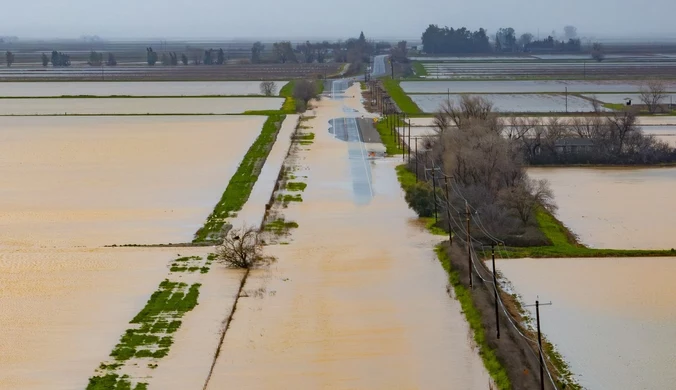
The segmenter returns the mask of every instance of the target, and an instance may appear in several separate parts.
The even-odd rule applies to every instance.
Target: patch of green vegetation
[[[390,123],[396,121],[396,116],[390,115],[379,121],[376,125],[376,129],[380,135],[381,141],[386,147],[386,153],[389,155],[396,155],[403,154],[403,149],[397,145],[397,142],[395,136],[391,131],[391,127]]]
[[[672,248],[668,250],[628,250],[606,249],[597,249],[589,248],[577,242],[573,234],[558,220],[553,215],[541,207],[536,212],[536,219],[541,230],[546,237],[552,242],[552,246],[523,247],[525,248],[513,247],[507,248],[511,257],[522,258],[526,257],[531,258],[552,258],[617,257],[671,257],[676,256],[676,250]]]
[[[402,112],[409,114],[418,114],[423,112],[403,90],[400,85],[400,81],[391,79],[390,76],[382,79],[383,86],[387,92],[391,97]]]
[[[290,191],[303,191],[306,189],[307,185],[306,183],[300,182],[289,182],[287,183],[286,184],[286,189]]]
[[[413,61],[412,64],[412,68],[414,72],[416,77],[427,76],[428,76],[428,73],[426,69],[421,62],[417,61]]]
[[[295,135],[294,138],[296,140],[307,141],[311,141],[315,139],[315,134],[311,132],[309,133],[303,133]]]
[[[137,383],[133,389],[128,375],[120,376],[117,374],[112,373],[102,376],[95,376],[90,378],[86,390],[148,390],[148,383]]]
[[[360,82],[360,87],[362,91],[363,91],[367,90],[367,86],[365,82]]]
[[[324,92],[325,86],[324,81],[322,80],[317,80],[316,82],[317,90],[317,94],[321,94]]]
[[[252,189],[258,178],[260,170],[268,155],[276,139],[280,126],[286,116],[274,115],[268,117],[259,136],[249,149],[236,172],[232,177],[220,200],[206,221],[203,227],[196,232],[193,243],[209,241],[217,241],[227,218],[232,212],[239,211],[248,199]]]
[[[205,274],[208,273],[210,268],[205,266],[200,268],[200,272],[201,274]]]
[[[474,335],[474,339],[479,349],[479,354],[489,374],[494,381],[498,389],[503,390],[512,390],[511,383],[505,369],[500,362],[497,357],[494,350],[487,343],[485,331],[481,321],[481,315],[474,305],[471,291],[460,282],[460,278],[458,272],[452,269],[450,260],[442,244],[436,246],[435,250],[439,260],[449,276],[449,283],[453,287],[456,298],[460,304],[464,315]]]
[[[291,194],[281,194],[277,196],[276,200],[280,202],[286,203],[295,202],[302,202],[303,200],[300,194],[291,195]]]
[[[604,103],[603,106],[605,108],[617,111],[623,110],[626,106],[624,104],[618,103]]]
[[[448,232],[442,228],[437,225],[437,221],[432,217],[421,217],[420,219],[425,222],[425,226],[428,231],[432,234],[435,235],[444,236],[448,236]]]
[[[285,221],[283,218],[278,218],[273,221],[268,223],[264,226],[264,230],[275,233],[275,234],[280,235],[287,233],[290,229],[294,228],[298,228],[299,225],[295,222],[292,221],[290,222]]]
[[[281,109],[285,114],[291,114],[296,112],[296,102],[293,96],[293,92],[295,87],[295,81],[293,80],[288,82],[285,86],[281,88],[279,93],[280,97],[284,97],[285,99]]]

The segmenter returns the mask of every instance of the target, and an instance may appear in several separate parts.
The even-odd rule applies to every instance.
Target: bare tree
[[[533,215],[536,208],[540,206],[553,213],[557,208],[554,202],[554,196],[547,180],[539,180],[525,179],[523,185],[513,186],[507,187],[502,190],[499,196],[502,203],[505,207],[515,212],[524,224],[528,223]]]
[[[217,249],[218,259],[227,266],[231,268],[238,268],[249,269],[263,266],[275,261],[274,257],[263,255],[263,243],[259,236],[259,232],[255,227],[245,226],[240,229],[231,230],[225,237],[222,245]]]
[[[300,111],[304,111],[307,107],[310,100],[317,98],[318,92],[317,87],[315,82],[311,80],[299,80],[295,82],[293,93],[293,97],[297,100],[297,109]]]
[[[666,87],[663,81],[657,80],[651,80],[646,83],[641,87],[640,92],[640,100],[647,106],[650,113],[653,114],[657,112],[663,100],[667,97],[666,92]]]
[[[264,81],[260,83],[260,92],[266,96],[271,96],[275,95],[277,91],[277,87],[274,81]]]
[[[564,34],[567,40],[568,39],[575,39],[577,36],[577,29],[576,27],[571,25],[568,25],[564,27]]]
[[[493,103],[483,97],[467,95],[462,95],[457,105],[452,101],[447,101],[441,104],[440,110],[435,116],[435,126],[440,133],[454,125],[459,129],[470,127],[474,122],[481,122],[483,126],[488,127],[491,131],[498,132],[502,132],[502,123],[497,114],[493,109]]]
[[[592,47],[591,56],[593,59],[599,62],[603,61],[605,58],[605,52],[602,44],[597,42],[593,43]]]

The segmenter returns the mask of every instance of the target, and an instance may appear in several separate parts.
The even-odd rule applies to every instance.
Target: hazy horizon
[[[672,0],[655,0],[647,7],[639,7],[636,2],[628,0],[574,0],[552,3],[534,3],[524,0],[507,3],[490,0],[486,2],[450,2],[438,0],[420,0],[413,6],[398,0],[383,7],[379,4],[353,0],[345,0],[333,7],[324,3],[287,0],[282,8],[270,0],[255,0],[234,5],[213,0],[174,1],[148,0],[119,0],[115,2],[92,0],[70,0],[67,6],[62,3],[45,0],[29,0],[6,4],[0,14],[0,36],[15,36],[24,39],[78,38],[83,35],[98,35],[105,39],[194,38],[206,39],[343,38],[354,36],[363,30],[367,36],[376,39],[418,38],[429,24],[452,27],[485,28],[493,33],[500,27],[514,27],[518,34],[528,32],[545,37],[555,30],[561,34],[565,25],[575,25],[581,37],[639,36],[644,38],[670,36],[676,36],[676,28],[671,21],[676,5]]]

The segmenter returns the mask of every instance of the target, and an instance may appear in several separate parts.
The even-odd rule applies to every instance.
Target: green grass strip
[[[295,80],[290,80],[285,86],[281,88],[279,92],[279,96],[285,98],[285,101],[282,106],[282,111],[286,113],[296,113],[296,102],[293,96],[293,92],[295,87]]]
[[[386,153],[389,155],[398,155],[403,154],[403,149],[397,145],[395,135],[392,134],[390,124],[397,120],[395,115],[391,115],[385,117],[376,124],[376,129],[380,135],[381,141],[386,147]],[[403,122],[398,125],[403,125]]]
[[[412,68],[414,72],[416,77],[427,76],[428,76],[428,74],[427,70],[420,61],[413,61],[412,64]]]
[[[400,81],[391,79],[390,77],[382,78],[383,85],[387,92],[391,97],[397,105],[402,112],[409,114],[419,114],[423,112],[403,90],[400,85]]]
[[[503,390],[511,390],[512,388],[507,372],[496,356],[495,351],[487,344],[485,330],[482,324],[481,315],[474,305],[472,296],[470,290],[460,283],[460,278],[458,272],[452,269],[449,258],[442,244],[436,246],[435,251],[444,269],[449,274],[449,282],[454,290],[456,298],[460,304],[464,315],[473,333],[475,341],[478,347],[480,356],[489,374],[494,381],[498,389]]]
[[[552,258],[617,257],[672,257],[676,256],[676,250],[672,248],[668,250],[637,250],[599,249],[589,248],[577,242],[573,234],[558,220],[551,214],[542,208],[539,208],[536,212],[536,219],[541,230],[546,237],[552,242],[552,246],[541,246],[520,248],[516,247],[512,247],[508,248],[511,257],[522,258]]]
[[[217,205],[207,219],[203,227],[196,232],[193,243],[197,243],[209,241],[218,241],[221,230],[230,213],[239,211],[247,201],[264,163],[276,139],[277,135],[285,116],[281,115],[271,115],[267,119],[259,136],[249,149],[229,183]]]

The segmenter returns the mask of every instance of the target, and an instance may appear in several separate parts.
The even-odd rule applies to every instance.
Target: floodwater
[[[107,357],[131,318],[137,313],[167,273],[167,264],[186,249],[101,248],[108,244],[187,242],[209,214],[249,146],[261,131],[265,117],[173,117],[116,117],[0,118],[0,243],[0,368],[0,389],[65,389],[83,388],[99,363]]]
[[[499,112],[588,112],[593,111],[593,107],[590,102],[577,96],[569,95],[567,98],[563,95],[517,94],[512,95],[508,94],[485,94],[483,95],[476,95],[482,97],[493,103],[495,110]],[[411,99],[419,106],[421,110],[427,113],[432,113],[437,112],[442,104],[450,99],[451,102],[457,102],[461,100],[461,95],[453,94],[431,94],[429,95],[410,95]]]
[[[588,98],[593,98],[600,101],[604,103],[623,104],[627,102],[627,98],[628,99],[632,100],[632,104],[642,104],[640,94],[634,93],[627,93],[623,94],[608,94],[586,95],[582,95]],[[669,104],[676,100],[676,94],[665,94],[665,98],[660,102],[663,104]]]
[[[276,110],[280,108],[283,102],[283,98],[248,97],[242,98],[205,98],[74,98],[4,99],[0,100],[0,115],[48,115],[81,114],[94,115],[135,114],[139,115],[146,114],[231,114],[242,113],[248,110]]]
[[[598,259],[526,259],[500,261],[496,264],[500,272],[510,281],[526,303],[532,304],[538,297],[542,303],[552,301],[553,305],[540,308],[542,332],[554,343],[569,363],[578,380],[585,388],[597,390],[636,389],[672,389],[676,380],[676,346],[676,286],[672,279],[676,272],[676,258],[604,258]]]
[[[268,247],[268,252],[279,259],[268,271],[254,271],[247,282],[245,289],[263,291],[262,296],[240,299],[235,317],[228,331],[208,389],[265,389],[286,388],[315,389],[420,389],[454,387],[472,389],[488,389],[488,376],[476,352],[471,346],[471,336],[457,302],[448,297],[446,290],[447,278],[432,250],[438,239],[431,236],[416,222],[414,213],[407,208],[394,171],[398,159],[369,161],[373,196],[369,203],[361,203],[362,189],[352,183],[365,177],[353,176],[349,144],[329,134],[329,120],[349,116],[340,100],[322,99],[314,113],[315,118],[305,123],[316,136],[313,144],[299,154],[299,175],[307,177],[308,187],[303,193],[303,202],[293,204],[283,210],[286,220],[299,223],[288,238],[291,244]]]
[[[0,86],[0,96],[7,97],[49,97],[86,95],[91,96],[112,96],[116,95],[127,96],[194,96],[217,95],[260,95],[260,82],[254,81],[226,81],[198,82],[193,82],[3,82]],[[284,81],[276,81],[277,90],[281,89],[288,82]]]
[[[563,93],[567,87],[569,93],[609,93],[638,92],[641,87],[641,82],[618,81],[577,81],[555,80],[524,80],[520,81],[407,81],[400,83],[403,90],[408,93],[437,93],[442,94],[449,93],[542,93],[546,92]],[[676,82],[668,84],[669,90],[676,90]]]
[[[676,191],[676,168],[528,168],[528,174],[533,179],[549,179],[559,208],[557,217],[576,234],[582,243],[597,248],[628,249],[665,249],[676,248],[676,225],[673,220],[676,210],[676,203],[673,195]]]

